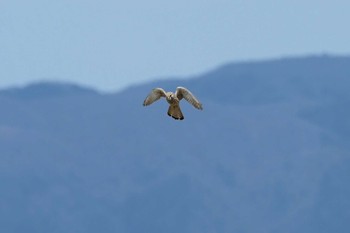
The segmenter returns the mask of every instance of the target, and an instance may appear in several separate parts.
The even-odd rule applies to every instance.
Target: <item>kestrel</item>
[[[177,87],[177,88],[175,93],[171,92],[165,92],[164,89],[160,88],[154,88],[144,101],[143,106],[147,106],[158,100],[162,97],[165,97],[170,106],[169,106],[167,114],[172,117],[176,120],[181,120],[185,119],[179,105],[180,100],[184,98],[186,100],[196,108],[200,110],[203,110],[202,105],[191,92],[187,89],[183,87]]]

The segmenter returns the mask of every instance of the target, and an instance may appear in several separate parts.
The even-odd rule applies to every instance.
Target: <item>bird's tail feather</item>
[[[168,113],[167,114],[172,117],[176,120],[183,120],[184,118],[183,114],[182,113],[179,105],[170,105],[168,111]]]

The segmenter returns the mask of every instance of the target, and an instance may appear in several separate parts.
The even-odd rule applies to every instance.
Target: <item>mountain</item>
[[[0,207],[0,232],[123,232],[127,233],[146,232],[188,232],[195,233],[228,232],[290,232],[346,232],[350,227],[350,186],[348,180],[350,176],[350,57],[328,56],[312,56],[228,64],[211,71],[189,78],[162,80],[134,86],[117,93],[105,94],[72,84],[38,83],[21,88],[13,88],[0,91]],[[197,110],[184,101],[180,103],[186,120],[176,121],[166,115],[167,105],[165,101],[159,101],[148,107],[143,107],[142,102],[151,89],[158,86],[172,91],[178,86],[188,87],[203,103],[204,111]]]

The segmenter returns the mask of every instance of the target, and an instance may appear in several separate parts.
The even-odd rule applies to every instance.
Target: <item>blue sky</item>
[[[201,73],[228,62],[313,54],[350,54],[350,32],[349,28],[350,16],[350,1],[344,0],[297,0],[293,1],[279,0],[245,0],[179,0],[175,1],[157,0],[140,1],[132,0],[128,1],[108,0],[103,1],[77,0],[46,1],[42,0],[0,0],[0,88],[18,85],[22,85],[41,80],[67,81],[94,87],[106,91],[114,91],[135,84],[158,78],[179,77],[187,77]]]

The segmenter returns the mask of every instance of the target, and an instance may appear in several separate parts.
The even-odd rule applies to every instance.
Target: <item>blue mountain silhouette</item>
[[[313,56],[228,64],[206,73],[184,79],[170,79],[133,86],[121,92],[110,94],[104,94],[72,84],[52,83],[38,83],[21,88],[12,88],[0,91],[0,192],[0,232],[7,232],[171,232],[291,232],[344,232],[349,229],[350,189],[350,57],[324,56]],[[170,91],[179,86],[188,87],[203,103],[204,111],[197,111],[185,101],[181,103],[186,120],[179,122],[167,116],[167,103],[163,100],[144,108],[141,103],[151,89],[158,86]]]

